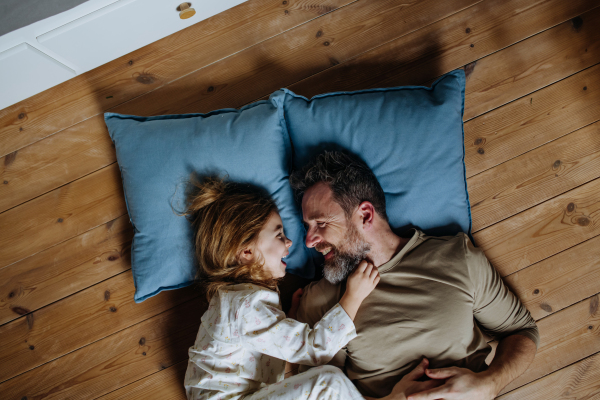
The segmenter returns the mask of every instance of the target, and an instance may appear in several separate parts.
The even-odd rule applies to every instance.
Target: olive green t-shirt
[[[381,279],[378,285],[363,302],[354,321],[358,335],[329,363],[341,367],[363,395],[379,397],[388,395],[396,383],[419,363],[424,355],[430,360],[430,368],[453,366],[463,367],[479,373],[487,368],[485,360],[491,349],[484,337],[484,333],[496,339],[515,334],[525,335],[539,345],[539,334],[534,319],[514,294],[510,292],[481,250],[473,246],[467,235],[462,233],[455,236],[439,237],[428,236],[415,229],[413,236],[393,258],[379,267]],[[299,321],[314,325],[329,309],[337,304],[343,294],[344,284],[334,285],[322,279],[305,287],[297,316]]]

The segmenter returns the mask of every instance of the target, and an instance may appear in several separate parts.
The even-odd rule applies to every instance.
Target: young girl
[[[340,301],[312,329],[307,325],[286,317],[282,311],[276,283],[285,275],[285,259],[292,243],[284,234],[282,223],[274,201],[268,196],[247,186],[213,179],[195,183],[199,193],[191,198],[186,213],[194,218],[196,254],[199,267],[199,278],[205,287],[210,305],[201,319],[201,325],[195,343],[189,350],[190,357],[184,383],[188,399],[318,399],[363,399],[350,380],[337,368],[329,366],[318,367],[283,380],[286,362],[316,366],[327,363],[340,349],[356,336],[353,320],[362,301],[379,282],[378,270],[364,261],[348,279],[346,292]]]

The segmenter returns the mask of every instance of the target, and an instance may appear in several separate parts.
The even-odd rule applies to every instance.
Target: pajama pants
[[[310,369],[310,370],[288,378],[275,384],[271,384],[250,395],[244,396],[243,400],[267,400],[271,399],[294,400],[315,400],[327,399],[336,400],[364,399],[357,390],[354,385],[343,373],[339,368],[326,365]]]

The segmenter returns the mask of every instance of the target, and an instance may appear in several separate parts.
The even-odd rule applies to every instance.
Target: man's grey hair
[[[294,172],[290,177],[290,183],[300,202],[306,190],[320,182],[326,182],[332,191],[333,198],[342,208],[348,220],[360,204],[365,201],[372,203],[376,212],[387,221],[385,194],[374,174],[364,161],[356,156],[340,151],[325,151],[317,156],[301,169]]]

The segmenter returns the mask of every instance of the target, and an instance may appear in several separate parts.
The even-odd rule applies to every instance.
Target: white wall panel
[[[87,71],[187,27],[201,20],[205,19],[243,2],[245,0],[208,0],[192,1],[192,6],[196,11],[196,15],[186,20],[180,19],[176,9],[180,2],[160,0],[120,0],[103,8],[42,35],[37,38],[39,43],[61,57],[67,59],[81,71]]]
[[[25,43],[23,43],[1,53],[0,54],[0,110],[10,105],[43,91],[76,75],[75,71],[58,62],[54,59]]]

